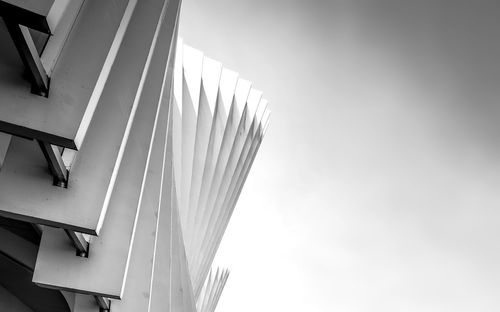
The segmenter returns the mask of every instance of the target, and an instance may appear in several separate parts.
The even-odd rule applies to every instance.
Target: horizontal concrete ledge
[[[83,291],[79,289],[76,289],[68,287],[54,287],[50,285],[41,283],[39,282],[33,281],[34,284],[40,287],[62,291],[66,291],[85,295],[98,296],[105,297],[107,298],[120,300],[123,299],[119,296],[111,296],[103,293],[95,292]]]

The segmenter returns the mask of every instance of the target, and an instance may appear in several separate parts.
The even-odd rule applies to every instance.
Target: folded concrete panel
[[[216,223],[208,229],[207,233],[201,235],[203,238],[200,250],[197,250],[198,254],[194,275],[195,294],[198,294],[201,289],[201,284],[204,280],[207,272],[213,260],[213,256],[219,245],[217,241],[221,236],[225,229],[224,224],[227,223],[230,215],[231,205],[233,198],[243,184],[245,176],[245,171],[249,169],[249,163],[251,159],[256,151],[257,144],[260,139],[260,133],[264,116],[267,109],[268,100],[260,99],[255,115],[252,119],[250,128],[237,162],[229,187],[224,194],[224,201],[218,203],[221,214],[215,217]],[[251,103],[252,107],[255,103]]]
[[[212,262],[221,241],[223,235],[231,216],[250,170],[261,143],[264,134],[269,122],[270,109],[266,109],[262,118],[262,119],[257,128],[256,138],[253,142],[250,151],[247,156],[241,173],[236,185],[235,189],[232,194],[228,194],[230,198],[225,207],[224,210],[225,215],[221,218],[222,224],[217,226],[217,232],[212,236],[211,241],[205,243],[204,250],[199,252],[203,259],[196,277],[196,282],[199,288],[195,288],[195,294],[198,295],[201,288],[199,285],[206,277],[209,271],[211,262]]]
[[[224,135],[215,171],[210,187],[209,195],[206,203],[209,210],[213,205],[221,185],[225,170],[227,166],[235,141],[238,137],[239,126],[244,114],[248,96],[251,89],[251,82],[239,78],[235,91],[234,97]]]
[[[181,182],[178,186],[181,190],[179,199],[180,203],[179,215],[180,215],[181,224],[185,227],[187,223],[189,196],[191,184],[197,127],[200,98],[200,91],[202,82],[203,54],[199,51],[188,46],[184,46],[183,50],[182,83],[182,156],[181,160],[182,178]]]
[[[176,64],[174,83],[175,97],[173,136],[174,144],[173,155],[175,176],[182,232],[189,268],[190,281],[197,298],[203,285],[206,269],[210,264],[232,212],[233,195],[237,194],[245,175],[246,165],[250,164],[257,142],[261,138],[258,129],[268,101],[261,101],[262,92],[251,88],[251,82],[238,78],[236,73],[221,68],[220,64],[205,57],[200,52],[179,43],[178,56]],[[204,303],[207,307],[215,305],[214,295],[210,302]],[[216,293],[221,289],[212,289]]]
[[[224,208],[222,204],[225,197],[228,193],[231,182],[235,177],[238,161],[241,157],[245,157],[244,152],[245,143],[250,135],[251,126],[252,126],[256,111],[262,95],[262,92],[252,89],[251,89],[244,109],[244,113],[237,129],[236,136],[223,173],[219,189],[217,193],[213,204],[212,213],[209,218],[209,224],[217,223]],[[209,226],[201,235],[205,239],[210,238],[215,229],[215,226]]]
[[[189,192],[189,207],[185,207],[188,213],[186,229],[194,228],[196,220],[200,214],[198,204],[198,200],[202,184],[203,173],[209,149],[211,135],[215,127],[216,109],[218,90],[222,67],[220,63],[205,57],[203,60],[202,83],[200,94],[200,98],[197,124],[196,129],[196,138],[193,163],[191,184]],[[195,233],[191,229],[185,232],[186,251],[188,255],[188,259],[193,257],[193,252],[192,245]]]
[[[218,302],[223,289],[227,281],[230,272],[226,269],[220,269],[218,268],[214,273],[212,268],[205,282],[201,293],[197,301],[197,312],[214,312],[216,306]]]
[[[12,151],[8,152],[0,178],[0,214],[34,223],[40,223],[95,235],[99,233],[117,176],[120,170],[131,128],[136,113],[145,109],[154,117],[155,103],[140,109],[139,100],[146,102],[148,99],[141,99],[141,95],[149,96],[153,93],[159,94],[162,72],[157,72],[165,69],[168,48],[173,32],[175,21],[170,23],[164,33],[166,37],[158,51],[152,66],[154,74],[149,73],[151,83],[146,83],[146,75],[151,61],[148,55],[154,48],[153,39],[160,14],[163,2],[158,0],[150,3],[139,3],[135,9],[107,81],[105,88],[85,140],[71,168],[67,190],[52,186],[52,178],[47,173],[45,161],[39,150],[31,146],[11,144]],[[144,133],[144,138],[149,138],[152,130],[152,119],[142,121],[150,134]],[[146,157],[144,155],[134,160],[144,165]],[[150,88],[155,85],[156,91],[147,91],[143,92],[143,88]],[[22,198],[25,193],[31,193],[30,198]],[[23,185],[22,189],[16,185]]]
[[[237,136],[238,125],[239,125],[244,113],[247,99],[251,88],[251,82],[242,79],[238,79],[234,93],[230,109],[229,114],[215,167],[212,179],[207,186],[208,194],[206,201],[200,202],[200,205],[204,206],[204,212],[201,218],[199,226],[195,230],[203,234],[213,221],[210,217],[213,213],[214,203],[222,182],[223,175],[229,159],[234,142]],[[194,250],[200,250],[202,235],[197,235],[197,240],[194,244]],[[193,263],[192,258],[189,263]]]
[[[174,70],[174,82],[173,93],[174,95],[173,100],[174,102],[172,110],[172,117],[173,133],[176,133],[173,137],[173,156],[174,176],[174,180],[177,186],[180,186],[182,182],[182,157],[179,156],[182,155],[183,125],[183,102],[183,82],[182,84],[183,76],[183,52],[184,46],[181,38],[177,44],[175,65]],[[176,187],[176,198],[181,198],[181,187]]]
[[[222,144],[223,138],[234,97],[235,88],[238,80],[238,74],[223,67],[222,71],[217,96],[215,119],[212,126],[205,164],[204,166],[201,189],[195,207],[197,214],[194,220],[194,225],[186,231],[193,231],[194,240],[190,246],[191,254],[195,252],[194,247],[201,238],[198,232],[201,227],[202,222],[207,218],[209,212],[206,203],[215,171]],[[190,263],[191,270],[192,264]]]

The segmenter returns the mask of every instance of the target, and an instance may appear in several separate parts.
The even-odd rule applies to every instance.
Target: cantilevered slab
[[[156,228],[156,214],[160,200],[160,192],[167,127],[169,96],[170,92],[172,72],[165,72],[166,63],[163,67],[163,71],[155,59],[162,60],[169,55],[163,51],[167,50],[172,37],[167,35],[173,30],[179,2],[164,2],[162,14],[163,25],[158,24],[158,31],[154,37],[159,39],[155,51],[151,56],[152,60],[144,90],[123,159],[123,167],[118,174],[116,185],[110,200],[109,211],[100,236],[91,238],[89,258],[75,257],[74,253],[67,246],[65,237],[61,236],[61,230],[57,229],[46,230],[43,234],[33,281],[39,285],[114,298],[122,298],[131,253],[135,256],[133,272],[135,277],[153,257],[154,239],[150,232]],[[154,135],[143,137],[149,127],[154,128]],[[137,165],[136,161],[144,158],[148,159],[145,166]],[[144,108],[149,107],[154,109],[152,116]],[[169,19],[164,17],[169,9]],[[149,260],[146,264],[141,262],[145,259]]]
[[[51,176],[47,174],[45,161],[39,150],[25,143],[12,143],[0,175],[0,214],[5,216],[30,222],[51,225],[94,235],[98,234],[105,215],[118,173],[124,167],[121,163],[129,137],[135,114],[144,110],[153,116],[156,110],[157,99],[143,106],[139,105],[143,88],[161,84],[163,74],[158,72],[165,69],[168,47],[175,23],[168,24],[170,28],[164,31],[165,42],[159,50],[163,55],[148,61],[148,57],[157,25],[161,10],[162,4],[159,0],[152,3],[138,3],[107,81],[105,90],[100,98],[96,113],[83,145],[78,153],[71,170],[67,189],[52,186]],[[141,139],[143,143],[148,142],[151,134],[153,117],[142,121],[146,128]],[[137,166],[145,166],[146,156],[135,159]],[[149,74],[147,62],[151,62],[153,71]],[[146,83],[146,74],[150,75],[149,79],[152,83]],[[32,195],[28,198],[22,195],[27,193]],[[156,90],[158,97],[160,87]],[[143,93],[149,96],[148,92]]]
[[[54,54],[58,60],[51,75],[49,98],[30,94],[30,83],[22,77],[22,71],[1,57],[0,62],[0,106],[0,130],[20,136],[38,139],[49,143],[74,149],[79,149],[86,134],[100,96],[104,88],[108,88],[110,84],[105,84],[128,25],[137,0],[119,0],[115,1],[86,1],[81,9],[67,38],[61,38],[65,41],[64,48],[60,51],[56,51],[61,44],[56,45],[46,52],[52,56],[47,59],[49,69],[55,63]],[[12,53],[12,46],[9,48],[11,38],[2,38],[2,44],[10,51],[0,51],[0,54]],[[138,49],[145,49],[145,43],[134,47]],[[144,29],[145,40],[148,36],[147,29]],[[28,1],[33,4],[39,1]]]

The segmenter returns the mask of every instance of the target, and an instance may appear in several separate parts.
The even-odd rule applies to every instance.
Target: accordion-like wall
[[[230,218],[263,136],[269,117],[268,101],[262,97],[262,92],[253,88],[252,83],[239,77],[237,73],[225,68],[218,62],[204,56],[203,53],[184,44],[180,39],[177,48],[174,76],[173,135],[174,175],[181,222],[192,284],[196,297],[198,297],[223,234]]]
[[[197,302],[197,312],[214,312],[223,290],[229,276],[229,269],[221,269],[217,268],[215,274],[212,269],[210,271],[201,291],[200,295]]]

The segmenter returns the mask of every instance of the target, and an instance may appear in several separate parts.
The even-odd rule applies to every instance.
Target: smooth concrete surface
[[[109,1],[101,1],[89,0],[84,3],[62,49],[59,54],[57,63],[51,76],[49,98],[41,97],[30,93],[30,83],[22,77],[22,73],[19,69],[19,62],[9,62],[7,58],[3,58],[5,54],[18,54],[11,43],[11,39],[2,37],[2,45],[7,44],[0,51],[0,103],[0,130],[21,136],[39,139],[53,144],[76,149],[81,147],[75,143],[75,138],[79,129],[87,130],[91,120],[87,119],[82,125],[82,120],[94,89],[101,87],[96,84],[111,46],[114,40],[129,1],[125,0]]]
[[[3,169],[0,173],[0,214],[27,221],[61,227],[93,235],[97,235],[103,221],[119,171],[127,166],[121,164],[125,151],[131,127],[136,113],[144,111],[143,127],[149,127],[149,134],[143,132],[143,138],[130,144],[138,144],[147,142],[152,130],[152,120],[156,109],[154,105],[139,106],[141,95],[150,96],[149,91],[143,93],[146,77],[148,56],[161,10],[160,0],[152,3],[141,3],[136,7],[108,80],[85,140],[72,166],[67,189],[52,186],[52,179],[45,169],[45,160],[35,147],[30,151],[23,145],[24,152],[18,145],[11,145],[13,156],[8,153]],[[154,72],[165,68],[167,55],[158,55],[153,62]],[[147,151],[143,151],[136,161],[137,166],[145,163]],[[149,77],[155,86],[161,82],[162,73]],[[29,199],[18,201],[24,193],[32,194]],[[168,47],[169,39],[165,37],[165,44],[160,50],[165,51]],[[173,26],[165,32],[165,36],[172,36]],[[16,185],[24,185],[23,189],[17,188]],[[148,82],[146,90],[152,90]],[[159,93],[160,87],[156,87],[155,92]]]

